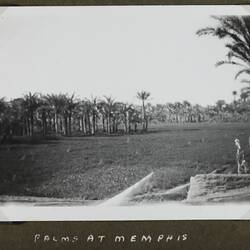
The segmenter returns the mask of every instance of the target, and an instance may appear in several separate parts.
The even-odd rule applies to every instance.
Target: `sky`
[[[237,67],[227,66],[214,67],[217,61],[225,58],[226,52],[223,41],[209,36],[199,37],[195,34],[197,29],[215,24],[210,15],[233,14],[246,14],[248,10],[238,6],[198,7],[189,6],[181,7],[156,6],[136,7],[126,7],[78,7],[0,8],[0,81],[1,91],[0,96],[4,96],[8,99],[19,97],[28,92],[51,93],[73,93],[80,98],[95,96],[102,97],[103,95],[110,96],[120,101],[137,103],[136,93],[141,90],[145,90],[151,93],[150,102],[155,103],[163,103],[187,100],[194,104],[208,105],[213,104],[219,99],[223,99],[229,102],[233,100],[232,91],[238,91],[244,86],[239,81],[234,81],[234,76],[237,71]]]

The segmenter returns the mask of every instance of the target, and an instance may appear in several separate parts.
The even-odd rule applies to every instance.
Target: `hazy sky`
[[[195,32],[200,28],[205,27],[215,23],[210,17],[211,14],[246,14],[246,9],[239,7],[197,7],[187,6],[185,7],[107,7],[29,8],[7,8],[0,9],[0,79],[1,91],[0,96],[11,98],[17,97],[29,91],[46,93],[75,92],[77,96],[84,97],[110,95],[120,101],[136,102],[136,92],[143,89],[152,93],[151,102],[160,103],[188,100],[193,103],[212,104],[218,99],[233,100],[232,91],[243,87],[242,83],[233,79],[237,68],[230,66],[223,66],[216,68],[214,65],[217,60],[224,59],[225,53],[223,41],[210,37],[196,37]]]

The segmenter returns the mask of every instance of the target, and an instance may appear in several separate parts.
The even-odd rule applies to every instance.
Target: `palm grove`
[[[111,134],[118,133],[130,133],[140,131],[147,131],[149,124],[170,123],[189,123],[211,121],[248,121],[250,117],[250,87],[248,86],[241,89],[240,93],[232,91],[232,103],[227,103],[223,100],[219,100],[213,105],[204,107],[198,104],[194,105],[187,101],[161,104],[152,105],[149,101],[150,93],[146,91],[141,91],[137,93],[137,98],[141,101],[141,105],[137,105],[120,102],[107,95],[101,98],[79,99],[75,95],[63,94],[50,94],[44,95],[37,93],[28,93],[19,98],[13,99],[8,101],[4,98],[0,98],[0,133],[2,140],[7,136],[28,136],[41,135],[46,136],[50,134],[69,136],[74,135],[93,135],[101,133]],[[230,64],[239,67],[239,70],[234,79],[236,79],[250,74],[250,17],[228,16],[217,17],[212,17],[218,21],[218,26],[204,28],[197,31],[197,35],[212,35],[226,41],[225,45],[228,50],[225,60],[217,62],[216,67],[225,64]],[[250,80],[242,78],[241,82],[249,84]]]
[[[93,135],[103,133],[107,134],[140,132],[147,131],[148,124],[175,123],[189,123],[209,121],[228,121],[238,119],[242,119],[242,109],[247,101],[241,99],[228,104],[224,100],[220,100],[213,106],[203,107],[199,105],[193,105],[187,101],[152,105],[148,100],[150,93],[145,91],[137,92],[137,98],[141,100],[141,105],[136,105],[119,102],[110,97],[106,96],[100,99],[95,98],[80,100],[73,95],[63,94],[59,94],[43,95],[35,93],[28,93],[22,97],[7,101],[3,98],[0,99],[0,131],[2,137],[15,135],[20,136],[28,136],[41,135],[46,136],[51,134],[68,136],[75,135]]]

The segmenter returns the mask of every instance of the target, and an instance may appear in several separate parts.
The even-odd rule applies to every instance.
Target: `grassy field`
[[[64,138],[32,144],[22,144],[0,145],[0,195],[15,195],[42,196],[64,198],[80,198],[93,200],[102,199],[113,196],[141,179],[152,171],[156,171],[150,191],[155,190],[167,189],[189,181],[190,177],[199,173],[207,173],[226,165],[236,172],[234,139],[239,138],[245,150],[249,152],[248,139],[250,132],[250,124],[242,123],[233,123],[217,124],[207,124],[173,125],[151,128],[148,133],[142,134],[109,136],[77,137]]]

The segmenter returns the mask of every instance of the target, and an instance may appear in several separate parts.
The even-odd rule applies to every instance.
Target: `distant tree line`
[[[100,133],[112,134],[117,133],[128,133],[140,131],[147,131],[149,123],[195,123],[209,121],[249,120],[248,113],[250,109],[250,102],[247,95],[241,95],[240,99],[236,100],[234,93],[234,101],[228,105],[224,100],[220,100],[213,106],[202,107],[201,105],[193,105],[187,101],[153,105],[148,102],[149,92],[143,91],[137,93],[137,97],[141,102],[140,106],[117,101],[111,97],[104,96],[102,99],[94,98],[81,100],[74,95],[62,94],[51,94],[45,95],[34,93],[29,93],[19,98],[8,101],[4,98],[0,98],[0,136],[14,135],[21,136],[31,136],[38,134],[45,136],[50,134],[67,136],[76,135],[94,135]]]
[[[58,94],[44,95],[36,93],[29,93],[19,98],[8,101],[4,98],[0,98],[0,135],[15,135],[32,136],[36,134],[41,134],[44,136],[50,134],[70,136],[74,133],[77,132],[83,135],[94,135],[97,133],[104,133],[111,134],[120,132],[129,133],[133,131],[137,131],[139,125],[142,127],[141,130],[146,131],[148,127],[148,121],[146,113],[145,102],[151,93],[145,91],[137,92],[137,97],[142,101],[142,107],[116,101],[111,97],[104,96],[102,99],[94,98],[81,100],[74,95],[62,94]]]

